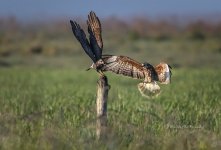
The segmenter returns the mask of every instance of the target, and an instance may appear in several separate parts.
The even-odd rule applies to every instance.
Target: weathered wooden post
[[[110,87],[109,83],[108,85],[108,80],[106,76],[105,75],[101,75],[97,83],[97,97],[96,101],[97,111],[97,116],[96,133],[98,139],[102,139],[106,137],[107,121],[107,104],[108,94]]]

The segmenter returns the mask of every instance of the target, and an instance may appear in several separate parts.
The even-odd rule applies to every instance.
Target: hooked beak
[[[88,69],[85,70],[88,71],[92,68],[88,68]]]
[[[94,64],[94,63],[87,69],[85,70],[88,71],[93,68]]]

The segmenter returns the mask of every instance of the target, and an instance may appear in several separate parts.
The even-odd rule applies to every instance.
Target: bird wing
[[[92,10],[88,16],[87,25],[88,23],[88,31],[90,35],[89,37],[90,41],[90,44],[96,59],[97,60],[101,59],[103,46],[102,37],[101,30],[102,32],[101,25],[99,19],[93,11]]]
[[[95,37],[98,44],[102,51],[103,47],[102,34],[101,35],[102,30],[100,21],[99,19],[93,11],[92,10],[88,16],[88,18],[87,22],[88,26],[94,34]]]
[[[102,57],[102,61],[103,59],[105,65],[103,66],[102,70],[105,71],[109,71],[113,72],[117,74],[119,74],[130,77],[137,79],[143,79],[147,77],[147,76],[151,76],[150,72],[145,68],[142,65],[142,64],[128,57],[124,56],[119,56],[107,55],[103,55]]]
[[[156,71],[158,75],[158,79],[161,84],[169,84],[171,81],[171,77],[172,75],[171,68],[172,70],[171,66],[170,66],[167,64],[162,62],[155,67],[155,71]]]
[[[102,50],[99,46],[97,42],[96,38],[90,26],[88,26],[88,32],[90,36],[89,35],[90,45],[92,50],[95,56],[96,61],[99,61],[97,60],[101,59],[102,54]]]
[[[160,93],[161,92],[160,89],[159,85],[154,81],[153,82],[147,83],[142,82],[138,84],[138,90],[140,91],[141,95],[147,98],[152,98],[157,97]]]
[[[93,53],[92,48],[91,48],[89,43],[84,32],[79,25],[80,24],[76,24],[78,23],[72,21],[71,19],[70,21],[72,28],[73,33],[76,38],[80,43],[82,47],[86,53],[92,60],[94,62],[96,62],[96,59]]]

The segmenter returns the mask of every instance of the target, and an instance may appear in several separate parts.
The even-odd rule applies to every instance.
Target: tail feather
[[[158,79],[161,84],[167,84],[171,83],[171,78],[172,74],[171,69],[172,69],[168,64],[164,63],[162,63],[158,64],[155,68],[155,72],[156,71],[158,75]]]
[[[155,82],[147,83],[142,83],[144,82],[138,84],[138,89],[142,95],[143,96],[147,98],[152,98],[157,97],[160,93],[160,89],[159,85]]]

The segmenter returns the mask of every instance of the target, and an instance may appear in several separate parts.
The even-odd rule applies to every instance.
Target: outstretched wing
[[[99,61],[97,60],[101,59],[102,54],[102,50],[99,46],[96,39],[94,34],[91,29],[89,25],[88,27],[88,31],[90,36],[89,35],[91,50],[92,48],[93,53],[95,56],[96,61]]]
[[[100,22],[98,18],[95,13],[91,11],[89,15],[88,16],[87,25],[88,23],[88,31],[90,35],[89,40],[90,38],[90,44],[96,59],[97,60],[101,59],[102,53],[103,43],[102,43],[101,26]]]
[[[149,71],[145,68],[142,65],[142,64],[128,57],[124,56],[117,56],[107,55],[103,55],[102,57],[102,61],[103,59],[105,65],[104,66],[102,69],[104,71],[109,71],[113,72],[117,74],[119,74],[130,77],[137,79],[143,79],[147,76],[151,76]]]
[[[82,47],[87,54],[92,60],[94,62],[96,62],[96,58],[95,57],[88,41],[84,32],[79,25],[80,24],[76,24],[78,23],[72,21],[71,19],[70,21],[72,28],[73,33],[76,38],[80,43]]]
[[[167,64],[162,62],[155,67],[155,71],[156,71],[158,75],[158,79],[161,84],[169,84],[171,82],[171,78],[172,74],[171,70],[172,68]]]
[[[92,10],[88,16],[88,20],[87,22],[88,26],[94,34],[95,37],[98,44],[102,51],[103,47],[102,36],[101,32],[102,32],[101,24],[99,19],[93,11]]]

